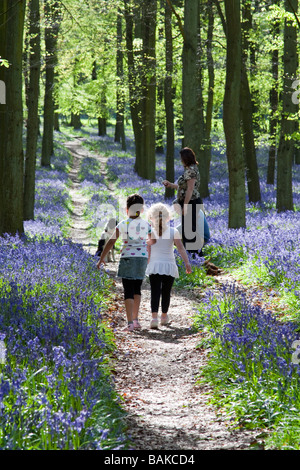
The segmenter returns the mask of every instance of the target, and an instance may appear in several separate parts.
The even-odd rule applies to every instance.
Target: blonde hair
[[[161,236],[168,226],[168,222],[171,218],[171,214],[168,207],[165,205],[161,203],[157,203],[150,207],[150,208],[148,212],[148,217],[151,222],[151,224],[155,230],[158,235]]]

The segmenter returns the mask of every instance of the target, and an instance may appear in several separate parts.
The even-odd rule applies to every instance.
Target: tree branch
[[[184,30],[180,16],[176,11],[171,1],[172,0],[166,0],[169,6],[177,19],[179,28],[181,33],[184,40],[185,42],[185,37]]]
[[[218,0],[213,0],[213,2],[216,6],[217,10],[221,20],[223,28],[226,37],[227,33],[227,30],[226,21],[220,5],[220,1]]]
[[[288,2],[292,10],[298,25],[300,28],[300,21],[298,17],[297,12],[296,13],[295,9],[292,4],[291,0],[288,0]]]

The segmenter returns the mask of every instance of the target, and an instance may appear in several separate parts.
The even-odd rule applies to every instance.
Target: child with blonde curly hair
[[[174,244],[185,264],[187,273],[191,273],[191,266],[186,251],[184,247],[178,230],[170,226],[171,213],[168,207],[160,202],[150,207],[148,212],[148,216],[152,229],[151,239],[147,241],[149,248],[149,260],[146,273],[149,277],[151,288],[151,305],[152,319],[150,324],[150,328],[158,329],[158,314],[160,299],[162,312],[161,317],[161,325],[167,325],[169,322],[168,312],[170,303],[172,287],[175,279],[179,277],[178,268],[176,264],[174,252]]]

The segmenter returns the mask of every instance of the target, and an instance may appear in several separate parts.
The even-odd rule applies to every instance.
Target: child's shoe
[[[158,318],[152,318],[151,322],[150,323],[150,328],[153,329],[157,329],[158,327]]]
[[[168,315],[166,315],[163,317],[162,315],[161,320],[161,325],[167,325],[169,323],[169,319]]]
[[[133,320],[133,323],[134,329],[141,329],[141,326],[139,322],[137,321],[139,320]]]
[[[132,332],[134,330],[134,326],[133,323],[129,323],[126,328],[125,327],[123,331],[128,332]]]

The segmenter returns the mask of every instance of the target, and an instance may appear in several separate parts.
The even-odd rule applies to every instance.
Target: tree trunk
[[[107,90],[107,85],[108,84],[104,83],[101,90],[100,101],[100,107],[101,109],[100,114],[98,117],[98,134],[99,136],[103,136],[107,135],[107,119],[108,115],[107,104],[107,96],[106,98]],[[104,60],[102,66],[102,71],[104,77],[105,75],[105,69],[106,65]]]
[[[107,125],[106,118],[104,117],[98,117],[98,136],[105,136],[107,133]]]
[[[207,62],[208,78],[208,90],[207,95],[205,127],[205,160],[206,168],[204,173],[202,176],[202,197],[209,197],[209,180],[211,157],[211,132],[213,112],[214,94],[215,79],[214,68],[214,64],[212,52],[213,42],[214,14],[212,0],[208,0],[207,3],[208,25],[206,47]]]
[[[292,83],[297,77],[297,68],[298,64],[297,49],[297,31],[291,19],[285,17],[284,36],[283,75],[282,110],[281,129],[277,160],[277,195],[276,206],[278,211],[293,210],[292,175],[292,167],[295,147],[292,135],[296,130],[297,122],[295,116],[297,112],[297,106],[292,99]],[[286,0],[285,3],[286,13],[293,13],[298,11],[298,0]]]
[[[116,60],[117,76],[117,81],[116,112],[116,117],[115,136],[114,138],[115,142],[121,142],[122,150],[126,150],[125,129],[124,125],[125,109],[124,77],[123,64],[122,37],[122,17],[119,10],[118,12],[117,19],[117,56]]]
[[[71,118],[70,123],[71,127],[72,127],[76,130],[80,129],[82,126],[80,114],[73,112],[71,112]]]
[[[60,17],[59,2],[52,0],[45,0],[45,14],[46,18],[45,37],[46,59],[46,78],[44,104],[44,121],[42,145],[42,149],[41,166],[50,167],[51,163],[51,157],[53,154],[53,142],[54,120],[54,105],[53,92],[54,86],[55,68],[57,61],[57,40],[59,28],[59,21]]]
[[[242,143],[240,123],[240,97],[241,75],[242,60],[241,59],[241,32],[240,9],[240,0],[225,0],[225,8],[227,31],[226,78],[223,108],[223,121],[224,127],[229,175],[229,211],[228,228],[235,228],[245,227],[246,223],[245,204],[245,167],[242,149]]]
[[[269,138],[270,142],[269,149],[269,154],[267,172],[267,184],[274,184],[275,182],[276,153],[276,146],[278,124],[278,120],[276,115],[278,108],[278,59],[279,61],[278,53],[278,49],[272,53],[272,67],[273,83],[272,87],[270,91],[270,111],[271,109],[270,124]],[[276,64],[274,60],[276,55],[276,62]],[[275,79],[275,72],[277,77]]]
[[[29,78],[27,98],[28,106],[27,133],[24,184],[24,220],[29,220],[34,219],[35,187],[36,154],[37,146],[39,121],[38,112],[39,92],[40,70],[40,19],[39,0],[30,0],[28,5],[29,11],[29,57],[28,61],[29,69]]]
[[[139,74],[135,62],[133,39],[134,16],[133,9],[134,6],[130,0],[124,0],[126,27],[126,41],[127,61],[128,71],[129,93],[130,110],[135,142],[135,171],[139,172],[142,162],[142,135],[141,112],[141,101],[139,95]]]
[[[241,77],[241,114],[243,135],[245,160],[249,202],[255,203],[261,201],[261,196],[257,162],[254,138],[253,123],[252,100],[247,73],[246,65],[249,46],[249,33],[252,22],[251,19],[251,4],[247,1],[244,3],[243,14],[242,66]]]
[[[257,162],[255,145],[254,141],[252,104],[251,95],[245,64],[243,64],[241,74],[241,114],[243,135],[245,160],[249,202],[257,202],[261,200],[261,195],[259,179]]]
[[[297,147],[297,151],[295,155],[295,163],[296,165],[300,165],[300,149],[298,148]]]
[[[143,60],[142,83],[142,142],[143,162],[139,170],[139,175],[151,181],[155,181],[156,175],[155,146],[156,148],[155,135],[156,105],[156,53],[155,49],[156,45],[156,22],[157,0],[143,0]]]
[[[278,121],[277,115],[278,109],[278,90],[279,86],[278,81],[278,71],[279,55],[278,46],[272,51],[271,60],[272,84],[269,97],[270,101],[270,125],[269,135],[270,140],[269,153],[267,173],[267,184],[274,184],[275,182],[276,151],[277,143]],[[277,21],[271,25],[273,32],[273,37],[277,39],[279,36],[280,31],[279,22]],[[273,0],[272,3],[274,5],[278,5],[278,0]]]
[[[175,148],[174,139],[174,114],[173,91],[172,79],[173,71],[173,50],[172,27],[172,10],[167,1],[165,4],[165,33],[166,49],[165,53],[166,59],[166,74],[164,82],[164,96],[166,119],[166,180],[173,182],[175,178],[174,161],[174,152]],[[165,188],[165,198],[170,198],[174,197],[174,189],[170,188]]]
[[[0,2],[0,56],[9,62],[9,68],[0,67],[0,79],[6,86],[5,100],[6,104],[1,105],[0,122],[0,234],[9,233],[14,234],[23,232],[23,171],[24,167],[23,158],[22,133],[23,129],[22,86],[22,78],[23,74],[22,67],[23,34],[24,24],[25,1],[5,0]]]
[[[184,9],[184,39],[183,52],[182,103],[183,117],[184,145],[193,149],[197,157],[199,163],[200,179],[200,193],[203,197],[208,190],[204,186],[204,182],[208,180],[205,175],[207,166],[205,160],[205,139],[202,90],[202,76],[200,56],[201,47],[200,46],[200,23],[199,0],[185,0]]]
[[[58,108],[57,104],[55,104],[54,107],[54,130],[56,131],[60,131],[60,130],[59,113],[57,112]]]
[[[78,105],[76,98],[76,89],[80,82],[80,74],[78,71],[79,65],[79,61],[77,57],[75,57],[72,74],[73,76],[73,91],[72,89],[73,95],[73,105],[71,108],[71,115],[70,126],[77,130],[81,129],[82,125],[80,112],[81,110]],[[55,111],[55,106],[54,109]]]

